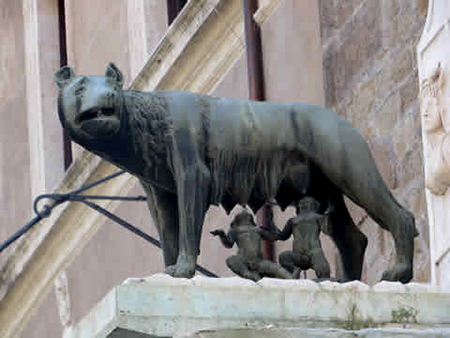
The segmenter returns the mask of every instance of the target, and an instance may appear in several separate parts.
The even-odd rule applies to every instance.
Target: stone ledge
[[[354,331],[350,331],[342,329],[325,329],[303,328],[264,328],[262,329],[246,329],[230,330],[208,331],[198,332],[194,334],[186,336],[179,336],[185,338],[261,338],[302,338],[306,337],[311,338],[321,338],[325,337],[334,338],[378,338],[382,337],[395,338],[408,338],[412,337],[431,338],[437,338],[448,337],[450,330],[446,329],[378,329],[374,328],[370,329],[365,329]],[[139,338],[152,337],[148,335],[140,336],[131,336],[124,336],[127,338]],[[121,338],[120,335],[116,337]],[[120,331],[115,331],[119,333]]]
[[[309,280],[286,280],[264,279],[256,283],[236,277],[216,279],[198,276],[192,279],[175,279],[162,273],[145,278],[133,278],[116,287],[82,320],[66,332],[64,338],[93,337],[121,337],[118,332],[122,329],[152,336],[187,336],[196,332],[199,337],[223,337],[210,333],[241,329],[254,331],[264,329],[282,330],[293,329],[292,338],[317,330],[330,337],[347,337],[348,332],[357,332],[362,337],[378,337],[402,335],[417,332],[423,334],[425,329],[435,328],[435,332],[443,332],[450,335],[450,293],[439,293],[437,288],[429,285],[413,283],[405,285],[398,283],[382,282],[374,286],[356,282],[340,284],[332,282],[315,283]]]

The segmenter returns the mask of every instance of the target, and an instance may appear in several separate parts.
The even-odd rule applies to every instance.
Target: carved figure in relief
[[[239,250],[236,255],[231,256],[226,259],[227,266],[236,274],[244,278],[257,281],[264,277],[269,277],[285,279],[291,279],[292,275],[287,271],[277,264],[268,260],[263,259],[262,252],[261,240],[275,241],[277,238],[277,234],[264,228],[257,227],[252,214],[246,211],[243,211],[236,215],[230,226],[230,230],[227,234],[222,229],[211,231],[211,235],[219,236],[222,243],[226,248],[232,248],[235,242]]]
[[[290,272],[295,274],[294,278],[299,278],[299,274],[301,270],[314,269],[318,278],[330,278],[330,267],[328,262],[325,257],[320,240],[320,233],[322,228],[322,224],[326,221],[327,215],[319,214],[320,208],[320,203],[313,198],[309,197],[304,197],[297,203],[296,210],[297,215],[289,220],[282,231],[278,230],[277,239],[285,241],[292,235],[293,237],[293,250],[282,252],[279,256],[279,263]]]
[[[302,103],[286,104],[211,97],[199,94],[177,91],[162,91],[146,92],[123,89],[123,75],[115,65],[109,63],[104,76],[76,76],[70,67],[62,67],[54,77],[60,89],[58,111],[61,122],[73,141],[137,177],[147,194],[148,206],[159,231],[167,273],[175,277],[190,277],[194,276],[204,217],[210,205],[222,205],[228,213],[236,204],[247,205],[255,212],[265,203],[274,198],[283,210],[292,203],[307,195],[313,197],[321,203],[329,200],[336,210],[330,216],[331,235],[342,256],[344,275],[347,280],[360,279],[367,238],[355,225],[344,203],[344,195],[363,208],[381,226],[393,234],[397,256],[397,263],[383,274],[383,279],[406,282],[411,280],[413,273],[413,249],[416,232],[413,215],[397,202],[382,179],[365,141],[349,122],[329,110],[319,106]]]
[[[446,126],[446,117],[445,119],[446,109],[442,103],[442,90],[444,86],[444,78],[443,69],[439,66],[430,77],[422,81],[420,91],[422,124],[426,140],[426,162],[425,173],[426,187],[433,193],[437,195],[444,195],[450,184],[450,139],[448,126]]]

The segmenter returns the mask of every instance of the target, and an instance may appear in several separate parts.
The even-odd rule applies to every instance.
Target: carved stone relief
[[[450,117],[448,107],[450,107],[450,88],[448,81],[450,62],[450,2],[446,0],[429,0],[425,26],[416,48],[420,86],[421,111],[425,178],[428,222],[429,222],[431,271],[431,283],[437,285],[445,290],[450,290],[450,234],[449,220],[450,216],[450,153],[449,135],[450,131]]]
[[[449,119],[446,115],[448,113],[442,103],[442,91],[445,84],[444,77],[444,71],[439,65],[431,76],[422,81],[420,91],[422,126],[424,130],[425,140],[428,150],[425,170],[426,186],[434,195],[444,195],[447,189],[450,185],[450,140],[449,136],[450,130],[445,122]]]

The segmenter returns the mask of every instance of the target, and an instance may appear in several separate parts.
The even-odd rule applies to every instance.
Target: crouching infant
[[[289,220],[282,231],[278,230],[277,239],[285,241],[293,234],[293,247],[292,251],[285,251],[279,255],[279,262],[285,269],[294,274],[294,278],[299,278],[300,271],[304,270],[313,269],[319,279],[326,278],[330,278],[330,266],[326,259],[321,245],[320,238],[321,227],[327,216],[318,213],[320,208],[320,203],[311,197],[305,197],[300,199],[296,207],[296,211],[297,215]]]
[[[222,229],[211,231],[211,235],[219,236],[223,245],[227,248],[232,248],[235,242],[237,244],[238,250],[237,254],[226,258],[226,265],[236,274],[241,277],[255,281],[257,281],[264,277],[268,277],[284,279],[291,279],[293,275],[279,265],[263,258],[262,251],[261,240],[276,241],[278,234],[269,230],[258,227],[254,221],[253,215],[246,211],[243,211],[236,215],[230,226],[230,230],[227,234]]]

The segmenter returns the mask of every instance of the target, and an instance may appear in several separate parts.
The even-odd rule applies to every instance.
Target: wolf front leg
[[[174,277],[190,278],[194,276],[197,257],[199,253],[201,236],[204,217],[209,207],[211,176],[208,169],[200,158],[194,142],[189,138],[187,139],[179,138],[184,140],[184,142],[175,142],[172,155],[172,169],[176,180],[177,200],[179,220],[179,233],[178,244],[179,250],[176,264],[166,268],[166,272]]]

